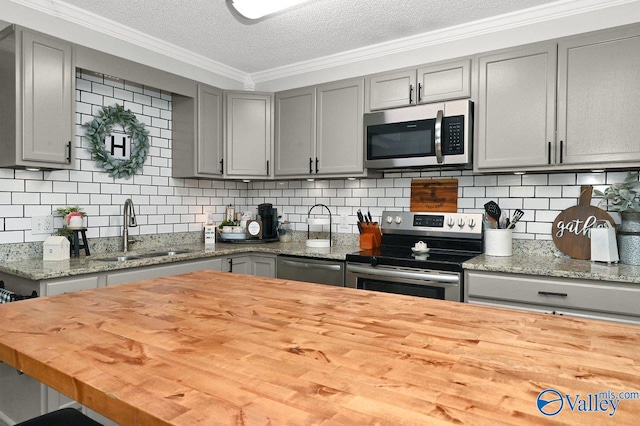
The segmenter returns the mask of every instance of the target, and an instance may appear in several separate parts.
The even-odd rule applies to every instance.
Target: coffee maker
[[[277,209],[273,208],[272,204],[268,203],[264,203],[259,205],[258,206],[258,214],[261,220],[262,224],[262,239],[271,240],[278,240],[278,234],[277,230],[278,226],[278,216]]]

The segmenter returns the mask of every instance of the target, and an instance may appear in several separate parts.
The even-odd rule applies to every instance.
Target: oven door
[[[366,264],[348,263],[346,269],[346,286],[353,288],[399,294],[453,301],[462,301],[462,279],[460,273],[450,272],[444,272],[411,268],[404,268],[388,266],[378,266],[374,267]]]

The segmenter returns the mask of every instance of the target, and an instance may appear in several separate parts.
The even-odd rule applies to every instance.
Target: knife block
[[[374,249],[380,247],[381,243],[381,234],[380,229],[377,223],[361,223],[363,232],[360,236],[360,249],[365,250],[369,250]]]

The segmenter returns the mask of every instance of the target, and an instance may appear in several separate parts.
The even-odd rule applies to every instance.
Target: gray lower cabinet
[[[364,168],[363,114],[364,104],[364,79],[357,78],[276,93],[275,177],[292,178],[339,177],[363,177],[373,175]]]
[[[227,272],[273,278],[276,277],[276,255],[267,254],[249,253],[250,254],[245,254],[226,256],[222,258],[222,270]]]
[[[173,125],[172,177],[189,177],[220,178],[223,174],[223,94],[222,90],[209,86],[199,84],[197,90],[197,99],[180,95],[174,95],[172,115]]]
[[[0,32],[0,91],[2,98],[0,105],[0,148],[4,154],[0,158],[0,167],[59,169],[74,169],[72,142],[75,138],[75,70],[72,45],[64,41],[16,26],[11,26]]]
[[[426,65],[417,69],[410,69],[375,75],[367,78],[367,101],[368,111],[372,111],[463,98],[471,97],[471,60],[466,58],[453,61],[448,61]]]
[[[225,150],[224,175],[229,178],[248,179],[256,178],[265,179],[273,176],[273,156],[272,151],[274,119],[272,104],[273,104],[273,94],[269,93],[249,92],[225,92],[224,126]]]
[[[559,40],[483,54],[478,57],[478,113],[476,122],[478,130],[475,146],[474,171],[481,172],[557,171],[602,168],[627,168],[640,166],[640,144],[636,141],[640,128],[637,112],[640,108],[640,80],[637,76],[640,65],[640,26],[634,25]]]
[[[636,284],[590,280],[580,280],[564,278],[549,278],[537,276],[466,270],[465,275],[465,301],[475,304],[541,312],[570,316],[640,324],[640,287]]]
[[[148,279],[158,278],[167,276],[180,274],[202,270],[222,270],[222,258],[212,258],[208,259],[180,262],[170,264],[135,268],[114,272],[110,272],[106,275],[104,284],[107,286],[128,283]]]

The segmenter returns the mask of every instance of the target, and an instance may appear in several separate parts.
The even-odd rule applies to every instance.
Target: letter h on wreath
[[[109,152],[113,158],[120,159],[129,159],[131,155],[131,136],[123,132],[112,132],[111,134],[106,136],[104,141],[105,145],[105,149]]]

